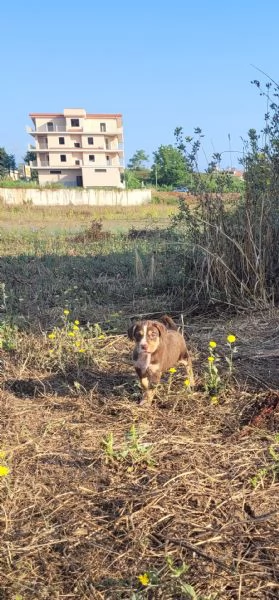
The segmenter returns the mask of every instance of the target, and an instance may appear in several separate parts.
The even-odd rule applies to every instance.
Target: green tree
[[[14,171],[16,169],[16,165],[15,156],[12,154],[8,154],[3,146],[0,149],[0,177],[4,177],[10,173],[10,171]]]
[[[185,158],[180,150],[171,145],[161,145],[156,152],[153,153],[154,159],[154,163],[152,166],[152,181],[161,185],[166,185],[170,186],[187,185],[187,181],[189,177],[189,170]]]
[[[28,150],[23,158],[23,159],[25,163],[26,164],[30,165],[31,162],[36,161],[36,153],[33,151]],[[34,181],[38,181],[38,172],[35,170],[31,168],[31,179]]]
[[[141,186],[141,181],[139,180],[134,172],[128,169],[126,169],[124,174],[125,184],[127,189],[133,189],[140,188]]]
[[[145,168],[145,163],[149,161],[149,158],[145,151],[141,149],[135,152],[135,153],[129,161],[127,167],[131,170],[144,170]]]
[[[27,151],[23,159],[25,163],[26,164],[30,165],[30,161],[31,162],[36,160],[36,153],[32,151]]]

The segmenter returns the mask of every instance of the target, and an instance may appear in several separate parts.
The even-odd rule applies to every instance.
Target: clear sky
[[[261,129],[266,104],[250,81],[254,79],[266,80],[251,64],[266,72],[274,79],[278,81],[279,49],[279,0],[236,0],[229,2],[218,0],[142,0],[136,3],[125,0],[79,0],[48,0],[44,2],[15,0],[1,3],[0,20],[1,44],[0,143],[20,161],[32,139],[25,131],[25,125],[30,124],[29,112],[62,112],[64,108],[81,107],[92,113],[123,113],[126,163],[137,149],[144,149],[152,159],[152,153],[161,144],[174,143],[173,132],[176,126],[183,126],[185,134],[191,134],[196,126],[201,127],[205,135],[204,150],[209,159],[213,151],[223,152],[229,149],[228,133],[231,135],[231,150],[242,150],[241,137],[247,138],[247,130],[252,127]],[[225,154],[224,167],[230,162],[229,155]],[[205,158],[201,156],[201,167],[205,166]]]

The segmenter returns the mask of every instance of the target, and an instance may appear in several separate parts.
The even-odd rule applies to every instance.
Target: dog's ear
[[[159,333],[160,337],[162,337],[166,334],[167,330],[164,324],[157,321],[155,321],[151,324],[155,327],[156,327]]]
[[[132,323],[128,329],[128,332],[127,333],[130,340],[134,340],[134,333],[138,323],[136,322],[137,323]]]
[[[170,329],[176,331],[178,330],[178,326],[176,325],[172,319],[172,318],[167,315],[163,315],[160,320],[165,325],[167,329]]]

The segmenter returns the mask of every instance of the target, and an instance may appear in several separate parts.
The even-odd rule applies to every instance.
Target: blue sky
[[[176,126],[183,126],[185,134],[191,134],[196,126],[202,127],[204,135],[204,150],[209,159],[213,151],[222,152],[229,149],[228,134],[230,134],[232,150],[242,150],[241,137],[247,138],[248,128],[262,128],[265,106],[264,100],[250,82],[254,79],[266,80],[251,64],[266,72],[274,79],[278,81],[279,47],[278,31],[279,13],[279,0],[236,0],[232,2],[200,0],[145,1],[134,3],[123,0],[106,1],[82,0],[78,2],[49,0],[42,4],[32,0],[27,3],[17,0],[1,5],[0,25],[2,48],[0,108],[1,112],[0,143],[20,161],[32,139],[25,131],[25,125],[30,123],[28,116],[30,112],[61,112],[64,108],[81,107],[92,113],[123,113],[126,163],[137,149],[143,148],[151,157],[160,144],[174,143],[173,132]],[[225,153],[223,167],[230,163],[229,155]],[[205,167],[205,158],[201,155],[201,167]]]

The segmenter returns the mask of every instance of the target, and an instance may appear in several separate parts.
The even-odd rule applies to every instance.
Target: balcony
[[[52,127],[51,127],[46,124],[44,124],[40,126],[35,129],[31,129],[33,128],[29,126],[26,126],[26,132],[32,135],[36,134],[45,133],[53,133],[62,132],[66,133],[66,125],[64,126],[53,123]]]

